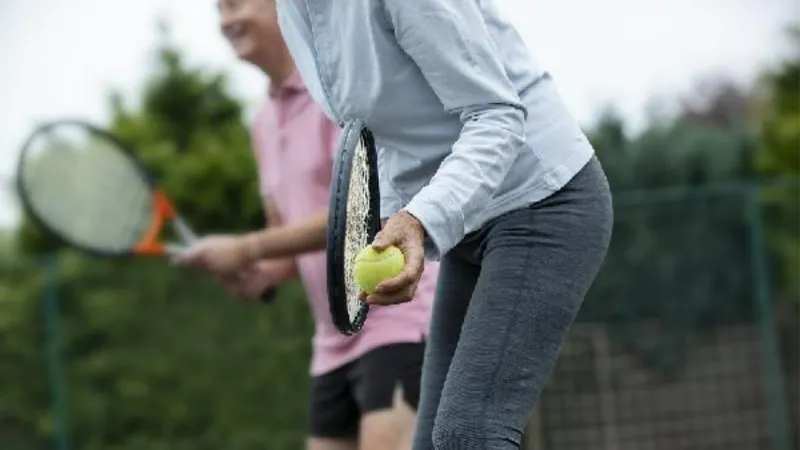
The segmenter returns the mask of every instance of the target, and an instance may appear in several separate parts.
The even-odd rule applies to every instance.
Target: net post
[[[753,269],[753,276],[754,294],[759,314],[759,324],[761,329],[766,371],[765,381],[773,433],[772,450],[790,450],[788,418],[785,387],[776,332],[776,323],[773,311],[773,307],[764,224],[759,199],[759,190],[757,185],[751,184],[744,188],[747,216],[749,224],[750,246],[750,256]]]
[[[61,332],[60,327],[60,305],[58,279],[58,256],[51,255],[44,258],[44,306],[47,359],[48,381],[52,397],[52,414],[55,426],[55,432],[54,437],[57,450],[70,450],[69,423],[63,369]]]

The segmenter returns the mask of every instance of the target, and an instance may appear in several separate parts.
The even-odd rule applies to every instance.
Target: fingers
[[[421,272],[414,266],[407,262],[405,268],[401,273],[394,277],[383,281],[377,285],[375,292],[383,294],[388,294],[400,291],[417,282],[421,276]]]
[[[383,281],[376,286],[376,291],[383,294],[399,291],[409,286],[418,282],[424,269],[424,251],[417,243],[403,242],[399,248],[403,252],[405,259],[405,263],[404,270],[395,277]]]
[[[189,267],[197,265],[199,263],[199,259],[200,253],[197,248],[191,247],[180,252],[169,255],[169,259],[171,263],[177,266],[184,267]]]
[[[408,255],[404,270],[398,276],[385,280],[378,285],[375,292],[365,297],[365,301],[370,304],[379,305],[389,305],[407,302],[412,300],[414,296],[421,276],[424,269],[422,253],[421,249],[410,247],[407,251]]]
[[[190,246],[170,254],[170,262],[175,265],[181,267],[197,269],[205,269],[207,264],[206,260],[207,246],[205,240],[200,240]]]
[[[378,293],[378,292],[368,295],[364,299],[365,302],[371,305],[385,306],[409,302],[414,298],[418,284],[415,282],[406,286],[402,289],[391,293]]]
[[[366,298],[367,303],[382,304],[395,304],[411,300],[424,267],[424,252],[422,239],[421,226],[411,215],[401,212],[393,216],[388,220],[383,229],[376,236],[372,244],[373,249],[380,252],[392,245],[396,246],[403,252],[405,259],[405,265],[403,271],[395,277],[382,281],[377,287],[375,292]]]
[[[254,266],[250,266],[230,274],[215,277],[220,284],[234,297],[240,301],[251,301],[258,297],[264,288],[263,284],[260,279],[258,269]]]
[[[392,234],[394,233],[381,231],[382,232],[377,233],[371,245],[373,249],[379,252],[384,250],[390,246],[396,244],[397,237]]]

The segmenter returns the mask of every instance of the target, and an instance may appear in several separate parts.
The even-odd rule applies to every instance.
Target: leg
[[[434,448],[438,450],[504,450],[519,449],[525,425],[554,365],[564,339],[584,297],[599,269],[609,244],[612,214],[607,185],[598,164],[594,160],[562,190],[539,204],[501,217],[486,226],[476,250],[481,260],[481,272],[468,309],[460,339],[443,390],[433,432]]]
[[[331,372],[315,377],[312,381],[310,412],[310,437],[307,443],[307,450],[358,450],[357,439],[359,413],[358,408],[347,376],[353,365],[349,364]]]
[[[391,344],[377,348],[364,355],[355,363],[350,375],[354,393],[361,413],[359,436],[359,449],[364,450],[410,450],[410,440],[416,416],[415,410],[418,404],[420,377],[425,344],[421,342]]]
[[[362,417],[359,439],[359,450],[410,450],[411,446],[410,442],[416,417],[416,410],[405,400],[402,386],[398,386],[393,396],[392,403],[389,408],[367,413]]]
[[[358,450],[357,440],[353,438],[349,439],[323,438],[317,438],[311,437],[307,443],[307,450]]]
[[[431,438],[442,391],[461,333],[461,329],[479,272],[479,267],[452,255],[446,255],[440,265],[436,296],[434,301],[429,336],[424,361],[421,385],[420,403],[416,428],[414,435],[413,450],[430,450],[434,448]]]

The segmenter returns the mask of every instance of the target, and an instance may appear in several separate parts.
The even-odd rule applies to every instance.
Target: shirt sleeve
[[[485,24],[478,0],[384,0],[385,9],[398,43],[419,68],[446,110],[459,116],[463,126],[458,139],[432,179],[404,208],[421,222],[434,246],[434,258],[439,258],[462,240],[467,231],[475,228],[481,220],[482,214],[505,178],[512,164],[525,145],[525,123],[527,112],[498,57],[500,52]]]

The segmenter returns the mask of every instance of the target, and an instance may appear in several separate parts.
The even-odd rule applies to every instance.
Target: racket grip
[[[273,287],[269,287],[271,288],[266,289],[260,296],[259,298],[262,303],[271,303],[274,301],[276,294],[276,289]]]

